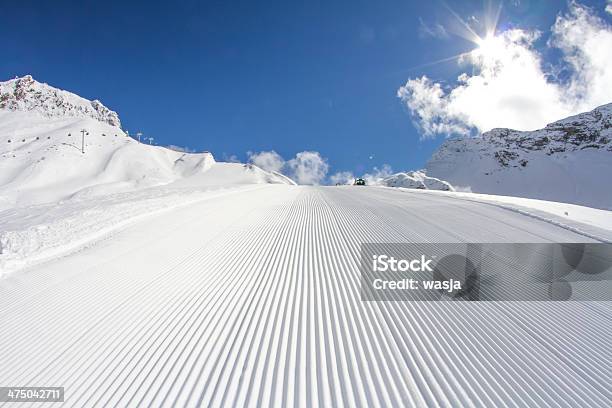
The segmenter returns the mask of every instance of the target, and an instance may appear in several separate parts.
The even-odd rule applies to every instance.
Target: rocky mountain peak
[[[45,83],[38,82],[30,74],[0,83],[0,109],[15,111],[33,111],[47,117],[89,117],[110,125],[120,127],[121,123],[117,113],[109,109],[97,100],[90,101],[70,92],[55,88]]]

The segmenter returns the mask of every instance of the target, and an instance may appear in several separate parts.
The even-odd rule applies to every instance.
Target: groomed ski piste
[[[60,248],[28,264],[29,259],[42,252],[35,248],[7,267],[0,283],[0,384],[5,385],[65,387],[65,406],[367,406],[612,407],[612,302],[574,302],[367,302],[360,299],[359,249],[363,242],[593,242],[610,240],[604,229],[571,227],[498,205],[439,194],[375,187],[323,187],[259,184],[197,190],[186,203],[166,191],[164,204],[144,200],[137,215],[104,231],[69,248]],[[63,210],[50,208],[34,213],[39,221],[81,213],[84,209],[67,201]],[[119,195],[114,205],[139,202]],[[18,403],[22,406],[46,406],[41,403]]]
[[[64,386],[64,406],[83,407],[182,406],[363,406],[612,407],[612,301],[509,302],[415,301],[362,301],[360,294],[359,256],[361,243],[479,243],[612,242],[612,211],[527,198],[457,192],[366,186],[298,186],[286,176],[249,164],[217,162],[209,152],[190,153],[142,143],[122,130],[118,115],[101,104],[40,83],[28,76],[0,83],[3,107],[0,113],[0,386]],[[609,299],[609,287],[593,279],[576,288],[594,298]],[[18,406],[59,406],[37,402]]]

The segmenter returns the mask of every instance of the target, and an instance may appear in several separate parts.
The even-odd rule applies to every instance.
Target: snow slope
[[[612,190],[609,179],[612,172],[612,103],[591,111],[555,122],[540,130],[525,132],[506,129],[494,129],[477,137],[454,138],[446,140],[432,156],[426,167],[427,175],[448,181],[457,189],[480,193],[524,197],[570,203],[605,209],[612,209]]]
[[[413,191],[408,192],[415,194],[428,194],[441,195],[453,199],[460,199],[489,204],[558,225],[572,231],[578,232],[585,236],[605,242],[612,242],[612,211],[604,210],[572,204],[533,199],[519,197],[503,196],[463,192],[425,191]]]
[[[85,196],[95,196],[139,189],[179,182],[183,185],[218,185],[276,183],[295,184],[284,176],[264,171],[254,166],[234,163],[217,163],[210,153],[183,153],[161,147],[142,144],[129,137],[120,129],[118,116],[96,101],[90,102],[71,93],[59,90],[25,77],[0,84],[0,210]],[[83,153],[82,129],[86,130]]]
[[[446,406],[611,406],[612,324],[610,302],[363,302],[360,297],[358,257],[361,242],[589,242],[609,240],[612,230],[587,231],[580,221],[567,225],[488,203],[451,197],[452,193],[380,188],[295,186],[287,177],[249,165],[216,162],[210,153],[187,154],[138,143],[124,134],[108,115],[68,106],[88,106],[85,101],[33,84],[0,109],[0,385],[64,386],[67,406]],[[609,282],[586,282],[587,290],[609,295]],[[80,129],[87,129],[84,154],[80,149]],[[1,88],[4,95],[18,88],[15,84]],[[407,182],[418,174],[410,173],[395,182]],[[604,217],[608,212],[603,211],[583,216]]]
[[[611,407],[610,371],[612,351],[612,310],[607,302],[365,302],[360,299],[358,256],[361,242],[587,242],[591,239],[547,222],[486,204],[453,199],[441,194],[383,188],[321,187],[262,185],[255,189],[195,202],[134,224],[81,251],[0,280],[0,381],[5,384],[65,386],[66,406],[386,406],[439,407],[474,406]]]
[[[134,223],[186,205],[239,191],[245,191],[259,186],[244,184],[219,186],[206,185],[182,187],[174,184],[139,190],[91,197],[82,195],[59,203],[52,203],[21,207],[0,211],[0,278],[32,265],[51,259],[68,255],[111,235],[116,231]],[[227,166],[215,166],[215,169],[227,170]],[[228,173],[240,174],[234,171]]]

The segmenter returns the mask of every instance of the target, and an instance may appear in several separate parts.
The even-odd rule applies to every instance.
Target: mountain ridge
[[[522,131],[504,128],[496,128],[475,137],[457,137],[447,139],[432,155],[426,166],[427,175],[447,181],[459,190],[490,194],[510,195],[573,203],[612,210],[612,192],[605,191],[606,175],[612,174],[612,102],[587,112],[571,116],[549,124],[540,130]]]
[[[64,117],[83,118],[88,117],[107,124],[120,128],[121,124],[118,114],[105,106],[97,99],[91,101],[71,92],[63,90],[35,80],[30,74],[0,83],[0,110],[35,112],[44,117]]]

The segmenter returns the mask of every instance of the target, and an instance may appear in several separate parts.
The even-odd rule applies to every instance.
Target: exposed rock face
[[[33,79],[30,75],[22,77],[0,83],[0,109],[15,111],[34,111],[46,117],[89,117],[113,126],[120,127],[121,123],[117,113],[107,108],[98,100],[90,101],[70,92],[58,89]]]

